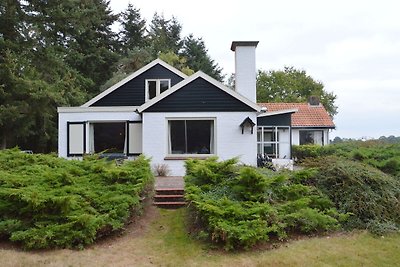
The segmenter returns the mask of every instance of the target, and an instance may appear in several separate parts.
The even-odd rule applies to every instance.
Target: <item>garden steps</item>
[[[155,195],[153,199],[153,205],[154,205],[160,208],[166,208],[173,209],[183,207],[187,204],[186,203],[184,197],[184,186],[183,177],[179,177],[175,176],[176,177],[156,177],[155,190]]]
[[[178,208],[182,207],[186,205],[186,203],[184,199],[184,189],[180,188],[157,188],[156,191],[153,204],[158,207],[161,208]]]

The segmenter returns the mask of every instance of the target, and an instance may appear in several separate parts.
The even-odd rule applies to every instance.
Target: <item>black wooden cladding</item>
[[[200,77],[199,77],[170,95],[146,109],[145,112],[193,112],[214,111],[218,111],[222,112],[227,111],[231,112],[238,111],[254,111],[254,109],[241,101],[232,96]]]
[[[286,113],[284,114],[280,114],[262,117],[258,117],[257,120],[257,125],[260,126],[291,126],[291,113]]]
[[[171,79],[171,87],[183,80],[183,78],[159,64],[157,64],[151,68],[123,85],[94,103],[90,106],[138,106],[142,105],[145,101],[145,79]]]

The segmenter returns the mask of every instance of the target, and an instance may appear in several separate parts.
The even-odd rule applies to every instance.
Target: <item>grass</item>
[[[135,224],[128,226],[124,234],[105,239],[96,244],[82,251],[64,249],[30,252],[26,252],[7,244],[0,244],[1,266],[399,266],[400,260],[400,234],[376,238],[365,232],[356,232],[347,234],[304,239],[283,244],[278,248],[270,250],[260,249],[247,252],[228,253],[223,251],[212,250],[204,244],[190,238],[187,233],[184,223],[184,217],[185,209],[175,210],[160,210],[152,207],[145,213],[143,218]]]

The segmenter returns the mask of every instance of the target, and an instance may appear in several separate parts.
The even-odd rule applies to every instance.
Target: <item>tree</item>
[[[159,58],[169,64],[180,70],[188,76],[193,74],[195,72],[191,68],[187,66],[187,59],[172,52],[169,52],[165,53],[160,53]]]
[[[2,39],[1,48],[2,50],[8,47],[13,47],[14,49],[23,42],[24,38],[23,34],[23,18],[24,14],[18,1],[12,0],[6,0],[0,2],[0,39]]]
[[[91,96],[97,94],[99,86],[109,79],[115,69],[115,64],[119,57],[117,52],[119,47],[116,33],[111,30],[111,26],[119,17],[113,14],[109,6],[109,2],[102,0],[88,0],[84,1],[66,0],[27,0],[28,4],[23,8],[27,17],[26,22],[30,28],[30,38],[34,43],[32,49],[41,49],[52,48],[58,51],[59,54],[63,56],[63,60],[71,67],[77,70],[84,76],[91,79],[94,82],[92,87],[88,89]],[[38,61],[39,66],[42,63]]]
[[[157,58],[152,55],[149,47],[146,48],[137,48],[128,51],[127,57],[122,58],[118,63],[118,70],[113,74],[112,78],[108,80],[105,84],[101,86],[101,91],[103,91],[120,81],[135,71],[139,69]],[[186,58],[178,55],[172,52],[168,52],[166,53],[160,53],[158,57],[162,60],[180,70],[187,75],[191,75],[195,72],[186,65]]]
[[[55,147],[57,135],[57,106],[68,105],[75,105],[82,102],[86,96],[83,89],[90,85],[90,81],[80,76],[77,72],[67,68],[61,60],[55,56],[49,56],[48,61],[44,65],[51,62],[52,73],[41,73],[37,69],[30,61],[26,55],[13,53],[7,50],[2,55],[2,60],[0,64],[0,115],[1,148],[6,148],[17,144],[39,152],[46,152]]]
[[[186,58],[186,62],[187,66],[196,72],[200,70],[221,82],[223,81],[224,77],[222,73],[222,68],[220,68],[216,62],[208,55],[208,51],[205,46],[204,41],[200,38],[196,38],[191,34],[185,38],[183,42],[183,48],[180,54]]]
[[[146,47],[140,48],[135,46],[134,48],[126,52],[126,56],[120,59],[117,64],[117,70],[113,74],[111,78],[100,87],[100,91],[103,91],[120,81],[132,73],[154,60],[156,58],[152,54],[151,47]]]
[[[342,143],[343,141],[343,139],[337,136],[336,136],[331,143],[334,144]]]
[[[151,22],[149,32],[149,37],[150,41],[153,51],[154,56],[158,56],[159,53],[164,52],[172,52],[179,55],[179,52],[182,47],[182,41],[180,36],[182,27],[175,17],[169,20],[165,19],[163,15],[159,15],[155,13]]]
[[[147,46],[148,42],[146,35],[145,37],[146,31],[146,20],[142,18],[140,13],[140,9],[136,8],[131,4],[128,4],[127,9],[121,13],[119,20],[122,28],[120,32],[122,45],[124,51],[131,50],[137,47],[140,48]]]
[[[317,96],[328,112],[332,117],[337,113],[337,106],[335,105],[336,95],[335,95],[324,90],[324,86],[321,82],[316,81],[303,70],[298,70],[293,67],[285,67],[284,70],[272,71],[265,72],[260,70],[257,75],[257,102],[306,102],[310,96]]]

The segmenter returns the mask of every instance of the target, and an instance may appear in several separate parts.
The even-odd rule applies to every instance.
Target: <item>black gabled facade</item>
[[[107,95],[95,102],[90,106],[138,106],[142,105],[145,101],[145,79],[171,79],[171,87],[183,80],[183,78],[163,66],[157,63],[156,65],[131,80]]]
[[[251,107],[212,84],[201,77],[199,77],[175,92],[146,109],[145,112],[202,112],[209,111],[220,112],[249,111],[253,111],[255,110]]]

